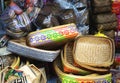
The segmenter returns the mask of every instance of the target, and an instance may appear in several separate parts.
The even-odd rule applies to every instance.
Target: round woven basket
[[[110,38],[103,37],[91,36],[83,36],[79,37],[75,40],[74,45],[73,52],[73,56],[75,63],[77,63],[79,65],[83,64],[86,65],[96,67],[108,67],[113,64],[114,58],[115,49],[113,40]]]
[[[64,49],[65,50],[61,51],[61,58],[64,69],[64,72],[69,73],[79,74],[83,75],[87,75],[91,73],[90,71],[84,70],[80,68],[74,66],[73,55],[72,54],[73,46],[73,42],[71,42],[67,43],[64,47]]]
[[[63,70],[60,57],[58,57],[54,62],[54,67],[56,72],[60,79],[62,83],[80,83],[85,82],[86,83],[90,82],[88,83],[96,83],[101,82],[102,83],[106,82],[107,83],[111,83],[111,78],[112,80],[111,75],[111,73],[103,75],[99,75],[95,74],[83,76],[70,74],[64,73]]]

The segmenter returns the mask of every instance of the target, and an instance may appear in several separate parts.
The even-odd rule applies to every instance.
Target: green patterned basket
[[[60,79],[62,83],[113,83],[111,81],[112,77],[111,73],[103,75],[94,74],[83,76],[79,75],[69,74],[63,72],[62,63],[61,65],[62,61],[61,63],[61,59],[59,56],[54,62],[54,67],[56,72]]]

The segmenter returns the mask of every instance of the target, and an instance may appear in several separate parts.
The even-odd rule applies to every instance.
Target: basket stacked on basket
[[[65,45],[63,50],[61,52],[61,57],[57,57],[59,58],[55,60],[54,65],[55,70],[57,74],[60,78],[62,82],[62,83],[66,82],[73,83],[77,83],[88,82],[92,83],[101,82],[111,83],[112,81],[111,82],[112,77],[110,71],[109,72],[110,67],[113,63],[114,59],[114,51],[115,53],[114,43],[112,39],[110,38],[105,37],[91,36],[81,36],[76,39],[74,40],[76,41],[69,42]]]
[[[93,21],[91,29],[92,27],[94,31],[95,29],[95,32],[99,30],[102,30],[104,34],[105,34],[110,37],[114,39],[115,35],[115,31],[117,28],[118,24],[116,15],[113,13],[112,12],[112,8],[111,4],[112,6],[112,1],[110,0],[91,0],[91,6],[92,4],[91,8],[92,6],[91,10],[92,8],[92,14],[91,12],[92,16],[92,19]],[[102,29],[101,27],[102,25]]]

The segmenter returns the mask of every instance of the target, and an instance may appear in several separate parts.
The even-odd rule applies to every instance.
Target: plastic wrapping
[[[36,5],[40,2],[37,0],[33,1],[33,0],[32,1],[28,0],[24,0],[20,1],[16,0],[14,2],[14,0],[10,2],[10,3],[2,13],[0,17],[0,18],[5,25],[4,27],[6,28],[6,34],[14,38],[17,38],[25,36],[30,32],[32,28],[31,27],[31,22],[35,20],[35,18],[37,18],[39,11],[40,13],[40,9],[39,5]]]
[[[87,32],[89,30],[89,26],[88,17],[89,14],[87,6],[87,0],[61,0],[63,1],[59,0],[56,0],[54,1],[60,5],[62,9],[67,9],[65,10],[69,9],[73,9],[75,13],[76,17],[76,23],[77,27],[80,27],[78,29],[80,30],[78,31]],[[83,27],[81,27],[82,24]],[[84,33],[83,33],[81,34],[86,34]]]
[[[59,24],[59,23],[56,17],[51,14],[47,16],[41,14],[40,13],[34,23],[35,26],[38,27],[42,27],[39,29],[43,28],[47,28],[55,26],[58,26]]]
[[[75,13],[73,9],[63,9],[65,10],[61,10],[60,14],[58,16],[60,24],[62,24],[75,23],[76,25],[76,17]]]
[[[61,13],[59,11],[61,10],[60,6],[57,4],[53,2],[48,2],[46,1],[43,7],[42,7],[40,12],[38,16],[33,23],[34,23],[35,26],[40,29],[45,28],[53,27],[59,25],[59,22],[56,16],[59,14],[57,13]]]

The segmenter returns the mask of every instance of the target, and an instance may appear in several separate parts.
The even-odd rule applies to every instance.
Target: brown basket
[[[111,0],[91,0],[92,4],[92,6],[98,7],[109,6],[112,4]]]
[[[103,14],[98,14],[93,16],[94,22],[97,24],[103,23],[107,23],[117,21],[117,18],[115,14],[113,13],[101,13]]]
[[[115,22],[108,23],[98,24],[94,26],[99,30],[116,30],[118,24],[116,20]],[[102,27],[101,28],[101,26],[102,26]]]
[[[73,53],[73,55],[75,63],[79,64],[90,65],[88,66],[99,67],[108,67],[113,63],[114,59],[114,57],[113,59],[115,51],[114,44],[114,43],[112,39],[110,38],[103,37],[91,36],[82,36],[77,39],[76,40],[74,44]]]
[[[104,6],[102,7],[93,7],[92,10],[94,14],[102,13],[111,12],[111,6]]]

